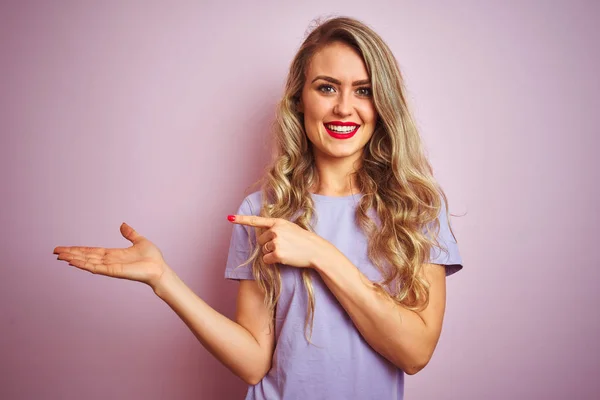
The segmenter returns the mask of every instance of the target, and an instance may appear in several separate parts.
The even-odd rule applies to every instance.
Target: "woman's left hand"
[[[314,268],[317,260],[326,253],[335,249],[330,243],[316,234],[302,228],[296,224],[286,220],[277,218],[268,218],[256,216],[238,215],[234,215],[227,218],[233,223],[252,227],[265,229],[263,233],[257,238],[257,242],[262,248],[264,254],[263,261],[267,264],[273,264],[278,263],[300,268]]]

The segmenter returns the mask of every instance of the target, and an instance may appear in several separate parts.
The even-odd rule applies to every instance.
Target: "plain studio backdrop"
[[[1,168],[0,399],[241,399],[246,385],[211,356],[171,309],[142,284],[92,275],[56,260],[51,250],[58,245],[128,247],[118,228],[124,220],[159,246],[169,264],[200,297],[232,319],[238,283],[223,279],[231,228],[225,216],[235,211],[270,159],[270,127],[290,62],[313,19],[333,15],[353,16],[372,26],[392,48],[404,75],[410,102],[436,175],[449,196],[452,223],[464,261],[464,270],[448,279],[447,311],[442,336],[430,364],[416,376],[406,376],[406,399],[593,399],[600,393],[600,351],[598,229],[600,69],[598,20],[600,7],[595,1],[331,1],[261,2],[115,1],[4,1],[0,7],[0,162]]]

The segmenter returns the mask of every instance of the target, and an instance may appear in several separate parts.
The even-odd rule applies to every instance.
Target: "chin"
[[[361,149],[327,149],[329,150],[324,153],[326,154],[330,157],[338,159],[341,159],[345,158],[354,157],[359,153],[360,153]]]

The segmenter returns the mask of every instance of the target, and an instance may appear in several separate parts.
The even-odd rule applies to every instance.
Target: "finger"
[[[263,256],[263,262],[266,264],[275,264],[279,262],[279,261],[275,255],[274,251],[269,253]]]
[[[54,254],[67,253],[83,255],[84,254],[94,254],[102,256],[106,253],[107,249],[100,247],[94,247],[72,246],[68,247],[66,246],[59,246],[54,249]]]
[[[66,254],[81,255],[89,257],[101,258],[108,255],[115,255],[120,256],[124,254],[125,249],[115,248],[102,248],[80,247],[57,247],[58,251],[55,249],[55,254]]]
[[[103,261],[98,259],[86,259],[81,256],[71,256],[69,260],[68,259],[68,264],[76,267],[83,270],[96,274],[104,275],[114,277],[121,277],[123,268],[123,265],[118,263],[112,264],[107,264]]]
[[[269,228],[273,226],[277,220],[276,218],[269,218],[257,216],[237,215],[233,215],[232,218],[227,218],[232,222],[236,224],[251,226],[261,228]]]
[[[108,276],[116,276],[112,268],[109,268],[109,265],[87,261],[79,260],[71,260],[68,264],[83,270],[96,274]]]
[[[70,262],[74,260],[85,261],[91,260],[89,261],[91,262],[98,263],[102,261],[100,260],[95,258],[91,258],[91,259],[83,255],[78,255],[71,253],[60,253],[57,258],[59,260]]]
[[[272,241],[276,236],[275,232],[271,230],[267,230],[258,236],[257,241],[258,245],[263,245],[270,241]]]
[[[274,242],[270,241],[262,245],[263,254],[268,254],[274,251],[275,251],[275,246]]]
[[[120,231],[123,236],[128,240],[134,244],[135,244],[143,239],[143,236],[139,235],[132,227],[123,222],[120,227]]]
[[[103,255],[91,253],[75,252],[62,252],[58,254],[57,260],[61,260],[68,261],[77,259],[78,260],[93,260],[93,262],[104,262],[108,261],[108,257],[107,253]]]
[[[96,259],[87,259],[82,256],[80,256],[69,254],[63,255],[59,255],[59,259],[63,260],[68,262],[68,264],[95,274],[106,269],[103,265],[101,261]]]

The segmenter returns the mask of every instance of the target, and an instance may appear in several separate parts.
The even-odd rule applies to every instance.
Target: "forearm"
[[[251,333],[242,326],[219,313],[211,307],[194,293],[172,270],[168,270],[161,278],[160,284],[155,287],[154,292],[171,307],[189,328],[204,347],[224,365],[247,383],[253,384],[262,378],[271,365],[265,365],[265,352]]]
[[[346,311],[363,337],[373,349],[397,366],[409,374],[414,374],[424,367],[428,362],[437,341],[430,333],[424,321],[418,314],[399,305],[376,289],[372,282],[349,261],[344,255],[340,253],[334,256],[328,255],[316,262],[314,266],[330,290],[335,296]]]

